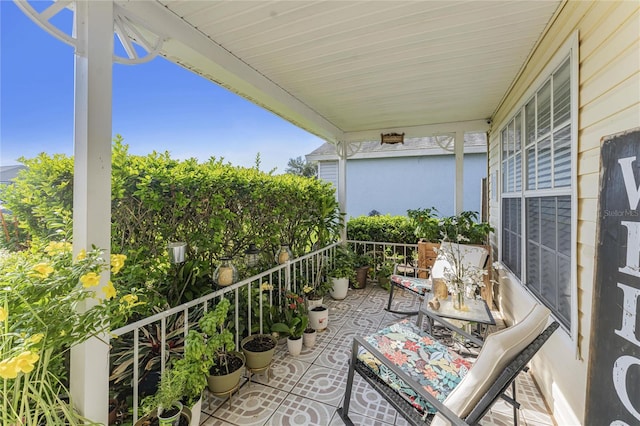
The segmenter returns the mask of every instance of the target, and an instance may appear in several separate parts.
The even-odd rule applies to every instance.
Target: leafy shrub
[[[362,241],[403,243],[415,243],[415,239],[412,225],[406,216],[377,215],[378,216],[360,216],[349,220],[347,226],[348,239]]]

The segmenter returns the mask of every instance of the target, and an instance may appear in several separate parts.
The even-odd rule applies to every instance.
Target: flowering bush
[[[110,268],[114,276],[120,271],[126,259],[124,255],[112,255],[110,264],[105,263],[102,250],[81,251],[76,259],[72,259],[71,244],[67,242],[51,242],[45,247],[34,246],[29,251],[7,254],[0,258],[0,420],[2,425],[31,424],[76,424],[84,420],[60,399],[60,395],[66,395],[66,372],[63,362],[64,355],[72,347],[94,336],[100,337],[113,324],[123,324],[132,308],[140,304],[137,294],[132,293],[119,296],[111,280],[99,289],[101,272]]]
[[[285,321],[273,324],[271,328],[274,331],[287,334],[293,338],[301,338],[308,324],[308,316],[306,307],[304,302],[304,298],[295,293],[287,292],[285,296],[285,305],[283,311]]]

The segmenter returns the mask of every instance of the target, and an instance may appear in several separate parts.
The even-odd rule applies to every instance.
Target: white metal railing
[[[418,244],[394,243],[348,240],[348,242],[355,253],[368,255],[372,260],[373,265],[380,265],[386,260],[390,260],[395,263],[412,266],[417,266],[418,258]],[[374,274],[376,273],[374,268]]]
[[[142,335],[158,323],[160,328],[159,354],[160,360],[160,374],[165,370],[170,351],[167,340],[167,321],[175,315],[175,322],[182,315],[182,333],[173,336],[173,340],[185,339],[191,323],[196,323],[200,316],[224,297],[231,298],[234,315],[235,343],[238,348],[243,333],[250,334],[255,325],[252,321],[258,320],[257,333],[263,333],[265,315],[262,296],[258,298],[257,317],[255,316],[253,295],[267,294],[270,306],[280,306],[284,291],[293,291],[302,294],[302,284],[312,282],[318,273],[323,267],[325,272],[332,266],[332,260],[338,242],[258,274],[189,302],[111,331],[120,340],[129,335],[133,335],[133,360],[131,364],[133,423],[139,419],[140,348]],[[240,302],[246,291],[246,305]],[[270,284],[269,289],[263,289],[263,284]]]

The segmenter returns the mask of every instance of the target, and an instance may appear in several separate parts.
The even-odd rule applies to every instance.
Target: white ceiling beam
[[[284,118],[296,125],[328,141],[342,140],[343,131],[305,104],[247,64],[188,24],[169,10],[157,2],[137,1],[132,2],[118,1],[119,5],[133,14],[152,30],[168,37],[162,48],[161,54],[171,60],[198,74],[219,84]]]
[[[343,139],[348,142],[358,142],[380,140],[380,133],[405,133],[405,138],[433,136],[458,132],[487,132],[491,126],[491,122],[489,118],[484,120],[477,120],[458,122],[433,124],[417,126],[375,129],[371,130],[354,132],[346,132]]]

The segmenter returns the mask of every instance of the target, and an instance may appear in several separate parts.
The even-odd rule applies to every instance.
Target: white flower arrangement
[[[489,273],[484,269],[464,261],[464,251],[460,249],[462,245],[467,239],[459,234],[456,242],[451,242],[445,239],[441,243],[440,248],[434,248],[438,256],[447,261],[448,265],[444,267],[443,278],[447,286],[448,291],[453,295],[457,295],[461,294],[468,298],[476,298],[477,287],[484,287],[484,276]]]

